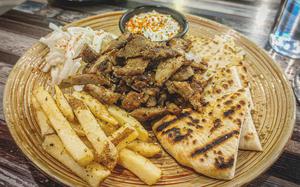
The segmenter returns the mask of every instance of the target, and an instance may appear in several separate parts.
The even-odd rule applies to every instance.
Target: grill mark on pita
[[[228,100],[224,102],[225,105],[229,105],[233,103],[233,101],[232,100]]]
[[[186,133],[185,134],[181,133],[180,128],[174,127],[172,128],[171,128],[167,130],[162,132],[163,135],[167,134],[168,137],[173,139],[171,140],[175,143],[180,141],[186,138],[191,135],[191,134],[193,131],[192,129],[188,129]]]
[[[221,86],[225,89],[228,89],[229,85],[228,87],[228,84],[224,83],[226,84],[224,84]]]
[[[210,130],[211,133],[217,129],[222,125],[222,123],[220,119],[216,119],[215,121],[214,119],[213,126]]]
[[[194,119],[192,116],[188,116],[188,117],[191,121],[191,122],[196,124],[200,122],[200,120],[198,119]]]
[[[187,125],[195,127],[197,129],[203,128],[203,126],[199,125],[200,121],[201,120],[193,118],[190,114],[188,117],[191,121],[189,121],[188,120]]]
[[[225,161],[224,157],[220,156],[216,158],[215,157],[215,162],[214,164],[216,168],[220,169],[224,169],[231,168],[233,166],[234,162],[234,158],[233,156],[231,157],[226,161]]]
[[[244,100],[240,100],[239,102],[241,105],[245,105],[246,103]]]
[[[227,117],[231,115],[235,112],[233,109],[230,109],[228,110],[223,113],[225,117]]]
[[[175,136],[174,140],[173,138],[174,143],[178,142],[188,137],[189,136],[190,136],[193,131],[190,129],[188,129],[187,133],[183,135],[179,135]]]
[[[237,118],[239,119],[235,119],[234,122],[235,123],[239,126],[241,126],[242,121],[240,120],[242,119]]]
[[[192,122],[187,122],[187,125],[195,127],[197,129],[203,128],[204,127],[200,125],[196,123],[196,124]]]
[[[157,127],[156,130],[157,132],[161,132],[162,131],[170,125],[178,120],[179,120],[186,117],[190,114],[191,114],[192,111],[186,111],[182,113],[177,116],[177,118],[175,118],[169,121],[165,122],[164,122]]]
[[[171,128],[167,130],[162,132],[163,136],[165,134],[176,133],[174,134],[179,133],[180,133],[180,129],[176,127],[172,127],[174,128]]]
[[[205,153],[219,144],[223,143],[224,142],[232,137],[236,134],[239,134],[239,131],[238,130],[234,130],[224,135],[219,137],[210,143],[203,147],[196,149],[193,153],[192,151],[191,157],[194,157],[200,154],[201,154]]]

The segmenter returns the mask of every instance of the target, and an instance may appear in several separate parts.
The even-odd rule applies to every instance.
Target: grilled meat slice
[[[132,89],[140,92],[149,85],[148,84],[146,81],[137,79],[134,79],[134,80],[131,85],[131,87]]]
[[[60,87],[64,88],[73,86],[74,85],[81,85],[92,84],[96,84],[110,86],[111,84],[110,82],[104,75],[100,74],[93,74],[89,73],[91,74],[80,74],[71,76],[66,79],[65,79],[61,82]]]
[[[84,62],[89,63],[93,63],[98,59],[100,55],[87,44],[84,44],[78,57],[81,57]]]
[[[180,38],[172,38],[168,43],[169,46],[174,50],[175,50],[182,55],[186,54],[184,53],[186,52],[190,49],[191,45],[191,41],[186,39]]]
[[[101,72],[110,73],[112,70],[112,65],[110,61],[106,58],[101,58],[101,57],[88,69],[88,73],[92,73]]]
[[[178,56],[179,54],[178,52],[165,45],[164,43],[156,43],[152,42],[148,39],[142,35],[134,34],[132,40],[128,42],[126,46],[118,51],[117,56],[119,58],[126,58],[124,59],[142,56],[144,59],[159,60],[172,57]]]
[[[179,81],[183,81],[187,80],[194,75],[194,71],[192,67],[190,66],[184,66],[180,68],[171,78],[171,80]]]
[[[158,93],[159,98],[158,99],[158,105],[161,106],[165,106],[165,103],[168,98],[168,95],[166,91],[160,91],[162,92]]]
[[[120,93],[129,93],[127,92],[131,91],[131,89],[126,83],[124,80],[120,80],[116,85],[114,89],[115,92]]]
[[[195,110],[201,111],[201,108],[207,104],[202,100],[202,98],[201,93],[197,92],[194,92],[196,93],[192,95],[189,99],[189,101]]]
[[[110,105],[116,103],[119,99],[121,95],[110,90],[102,86],[98,86],[91,84],[87,84],[84,88],[85,92],[86,91],[94,97],[100,101],[106,104]]]
[[[175,58],[171,58],[167,60],[160,62],[157,68],[155,76],[155,80],[158,86],[162,86],[164,82],[168,80],[168,79],[185,63],[183,62],[187,60],[183,57],[182,56]]]
[[[139,57],[140,58],[132,58],[127,60],[125,66],[119,68],[115,68],[114,71],[114,73],[118,76],[126,76],[139,75],[143,74],[149,63],[149,61]]]
[[[150,96],[155,96],[159,93],[160,89],[157,87],[151,87],[149,88],[145,88],[143,91],[144,93]]]
[[[190,97],[194,94],[194,90],[193,90],[188,82],[172,81],[168,81],[166,84],[168,90],[170,94],[176,93],[183,97],[184,99],[188,101]]]
[[[153,107],[157,105],[157,102],[156,97],[152,96],[149,96],[148,101],[147,99],[146,106],[149,107]]]
[[[160,117],[168,113],[168,110],[166,108],[158,107],[153,107],[145,108],[144,107],[136,109],[129,114],[134,117],[141,122],[145,122],[145,121],[154,119],[158,117]]]
[[[198,70],[203,73],[204,72],[207,70],[207,66],[209,66],[207,64],[203,62],[199,62],[191,61],[190,66],[191,64],[191,68],[192,67],[196,70]]]
[[[207,78],[201,74],[197,74],[197,72],[193,77],[193,78],[192,82],[199,83],[197,84],[201,85],[202,88],[204,88],[211,82],[213,77],[211,76]]]
[[[196,92],[202,93],[203,91],[203,86],[197,82],[193,80],[192,80],[190,84],[191,84],[191,88]]]
[[[98,68],[98,72],[103,72],[108,73],[112,72],[112,65],[110,61],[106,59],[107,60],[105,60],[100,63],[99,64]]]
[[[143,51],[142,54],[143,58],[150,59],[153,61],[157,61],[169,58],[172,58],[178,56],[179,54],[178,52],[168,47],[154,46],[155,47],[148,48],[148,49]]]
[[[189,103],[191,102],[188,102],[182,97],[178,94],[174,94],[173,96],[172,94],[172,99],[171,101],[178,106],[180,106],[182,108],[190,108],[194,107]]]
[[[127,33],[120,35],[117,39],[110,41],[112,42],[108,45],[107,49],[105,49],[103,53],[106,53],[110,51],[115,49],[119,49],[123,47],[127,44],[127,42],[131,40],[133,37],[131,33]]]
[[[109,62],[111,62],[112,65],[115,65],[123,63],[119,61],[121,60],[117,58],[117,50],[112,50],[111,52],[107,53],[105,54],[107,54],[107,58]]]
[[[115,38],[111,35],[107,35],[102,39],[101,48],[101,54],[103,54],[103,53],[108,47],[114,39]]]
[[[139,107],[144,101],[144,95],[143,93],[139,93],[134,91],[131,91],[123,98],[122,103],[122,108],[123,108],[128,111],[131,111]]]
[[[127,84],[130,87],[134,90],[140,92],[144,91],[143,90],[153,86],[155,81],[152,75],[147,73],[145,73],[141,75],[131,76],[123,76],[121,77]]]
[[[167,81],[165,84],[169,93],[171,94],[175,94],[176,93],[176,89],[172,81]]]
[[[168,111],[173,114],[177,114],[176,115],[180,113],[181,113],[182,110],[175,104],[173,103],[168,103],[166,106]]]
[[[126,58],[124,59],[135,57],[141,56],[141,52],[151,47],[151,41],[144,37],[144,36],[136,34],[134,34],[132,40],[129,41],[124,48],[120,49],[117,54],[117,57],[122,58]]]

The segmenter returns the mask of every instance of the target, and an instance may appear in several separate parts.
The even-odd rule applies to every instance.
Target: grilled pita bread
[[[215,70],[215,73],[211,75],[211,80],[204,90],[203,93],[204,102],[212,102],[217,99],[227,94],[236,92],[238,90],[243,88],[245,89],[249,105],[247,109],[246,119],[242,129],[241,138],[239,148],[245,150],[262,151],[262,147],[256,130],[252,119],[251,112],[253,108],[253,103],[250,90],[249,89],[247,78],[247,73],[244,65],[237,66],[225,67]]]
[[[190,109],[186,109],[179,115],[168,115],[155,123],[152,128],[157,138],[166,151],[174,157],[181,164],[192,168],[196,171],[207,176],[215,178],[228,180],[234,177],[241,129],[247,113],[248,102],[246,92],[243,88],[237,92],[226,95],[219,98],[204,107],[202,112],[197,112]]]
[[[241,48],[236,46],[233,38],[225,36],[220,36],[216,35],[214,38],[210,39],[206,38],[192,37],[187,37],[192,43],[191,47],[188,53],[186,54],[186,58],[190,60],[194,60],[198,62],[202,61],[207,62],[208,68],[209,70],[213,70],[224,67],[229,66],[234,66],[239,64],[244,58],[245,54]]]
[[[251,110],[247,110],[247,111],[245,119],[244,124],[242,127],[241,136],[239,145],[239,149],[246,150],[261,151],[263,150],[257,133],[256,129],[254,125],[250,111]]]
[[[263,150],[260,142],[259,137],[254,124],[252,117],[251,112],[254,108],[254,106],[251,94],[249,87],[249,84],[247,78],[247,72],[246,68],[244,64],[235,67],[236,71],[238,72],[239,78],[241,82],[242,87],[244,87],[246,91],[247,97],[249,101],[249,108],[247,112],[244,124],[242,128],[240,141],[239,148],[240,149],[246,150],[261,151]]]
[[[204,96],[206,101],[214,101],[215,99],[227,94],[232,93],[241,88],[245,88],[249,100],[250,106],[247,113],[246,121],[243,127],[241,137],[239,148],[244,150],[248,150],[261,151],[262,147],[256,130],[252,119],[251,112],[253,108],[253,102],[252,100],[248,82],[247,77],[246,67],[243,61],[245,59],[245,55],[242,49],[236,46],[234,40],[229,37],[225,37],[217,36],[212,39],[207,39],[195,37],[196,38],[189,38],[192,42],[192,46],[188,54],[187,53],[187,58],[197,61],[203,61],[207,62],[208,68],[207,72],[202,76],[207,80],[212,79],[208,87],[204,92]]]

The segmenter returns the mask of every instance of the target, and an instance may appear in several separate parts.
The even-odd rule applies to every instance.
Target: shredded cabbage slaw
[[[101,51],[102,45],[103,40],[111,40],[116,38],[116,36],[110,33],[106,32],[102,30],[94,30],[88,27],[70,27],[65,30],[62,29],[62,27],[59,27],[52,23],[50,23],[49,26],[53,31],[50,35],[46,37],[42,37],[39,41],[46,45],[47,45],[49,49],[49,53],[45,56],[46,64],[42,69],[43,72],[50,72],[52,80],[52,84],[59,84],[63,80],[74,74],[78,73],[82,66],[86,66],[82,59],[78,57],[84,45],[87,44],[94,50],[98,53]]]

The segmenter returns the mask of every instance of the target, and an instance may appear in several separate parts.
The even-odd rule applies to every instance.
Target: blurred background
[[[26,0],[1,0],[0,3],[0,15],[6,12],[16,6],[24,2]]]

